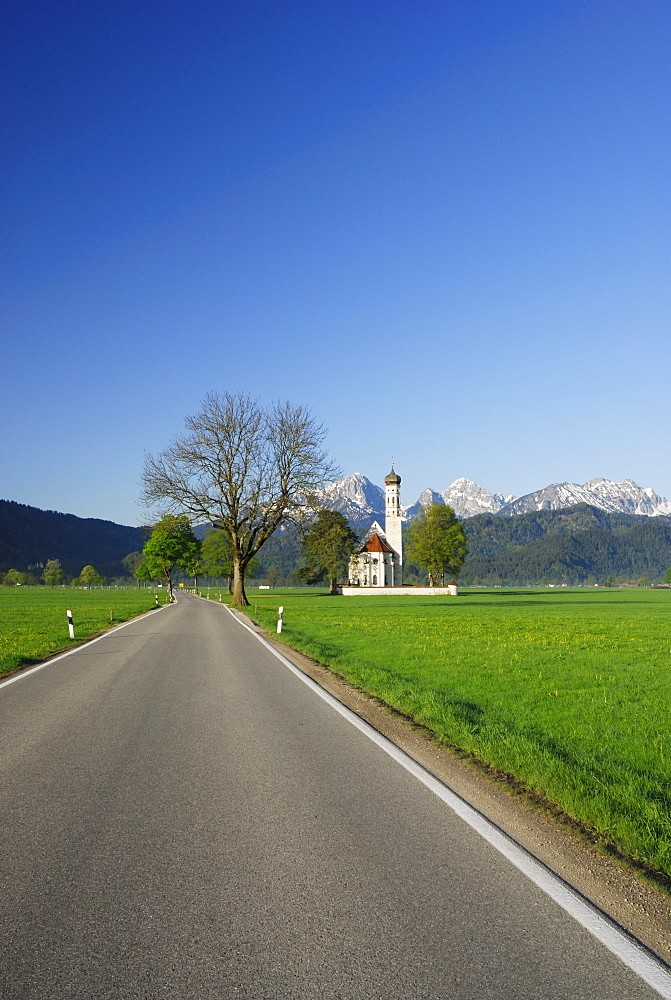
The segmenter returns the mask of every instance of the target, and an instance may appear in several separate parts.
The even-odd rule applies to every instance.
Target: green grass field
[[[27,587],[0,587],[0,675],[22,664],[41,659],[58,650],[72,646],[86,637],[124,621],[155,606],[155,591],[135,588],[119,589],[81,590],[73,588]],[[74,642],[69,638],[67,610],[72,610],[75,633]],[[164,602],[166,596],[159,591],[159,601]]]
[[[511,775],[641,863],[671,878],[671,591],[646,590],[563,590],[463,591],[458,598],[380,597],[329,598],[323,591],[249,591],[252,617],[274,633],[279,603],[284,606],[283,640],[323,663],[438,734],[442,740]]]

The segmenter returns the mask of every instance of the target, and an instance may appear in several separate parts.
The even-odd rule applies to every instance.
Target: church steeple
[[[385,479],[385,535],[388,542],[398,555],[400,567],[402,566],[403,558],[402,517],[402,511],[400,499],[400,490],[401,478],[395,471],[392,462],[392,469]],[[400,584],[400,579],[395,583]]]

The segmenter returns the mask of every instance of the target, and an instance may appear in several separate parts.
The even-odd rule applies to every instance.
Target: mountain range
[[[579,504],[586,504],[609,513],[619,513],[651,517],[671,515],[671,502],[648,487],[644,488],[629,479],[619,483],[602,478],[593,479],[581,485],[566,482],[553,484],[521,497],[494,493],[466,478],[458,478],[442,492],[426,488],[414,503],[403,508],[404,520],[410,521],[424,505],[434,502],[449,504],[463,520],[483,513],[498,516],[514,516],[542,510],[560,510]],[[324,506],[342,512],[356,527],[373,519],[382,521],[384,517],[384,491],[359,472],[331,484],[324,493]]]

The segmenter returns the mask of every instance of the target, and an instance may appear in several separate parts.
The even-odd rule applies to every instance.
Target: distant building
[[[385,479],[385,526],[384,531],[377,521],[373,522],[358,552],[350,558],[349,573],[349,585],[365,588],[402,586],[403,547],[402,528],[402,511],[400,499],[400,490],[401,478],[393,469]]]

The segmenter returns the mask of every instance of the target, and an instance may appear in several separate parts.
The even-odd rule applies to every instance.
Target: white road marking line
[[[139,617],[147,617],[172,605],[165,605],[158,608],[154,608],[142,616],[139,616],[121,624],[102,635],[90,641],[76,646],[66,652],[26,670],[19,673],[4,681],[0,682],[0,688],[8,686],[44,668],[53,664],[66,657],[108,637],[117,631],[133,623],[138,621]]]
[[[549,871],[508,838],[472,807],[429,772],[339,701],[285,657],[253,629],[239,618],[226,605],[226,609],[241,626],[247,630],[322,699],[421,782],[436,795],[464,821],[621,961],[666,1000],[671,1000],[671,975],[666,967],[595,911]]]

